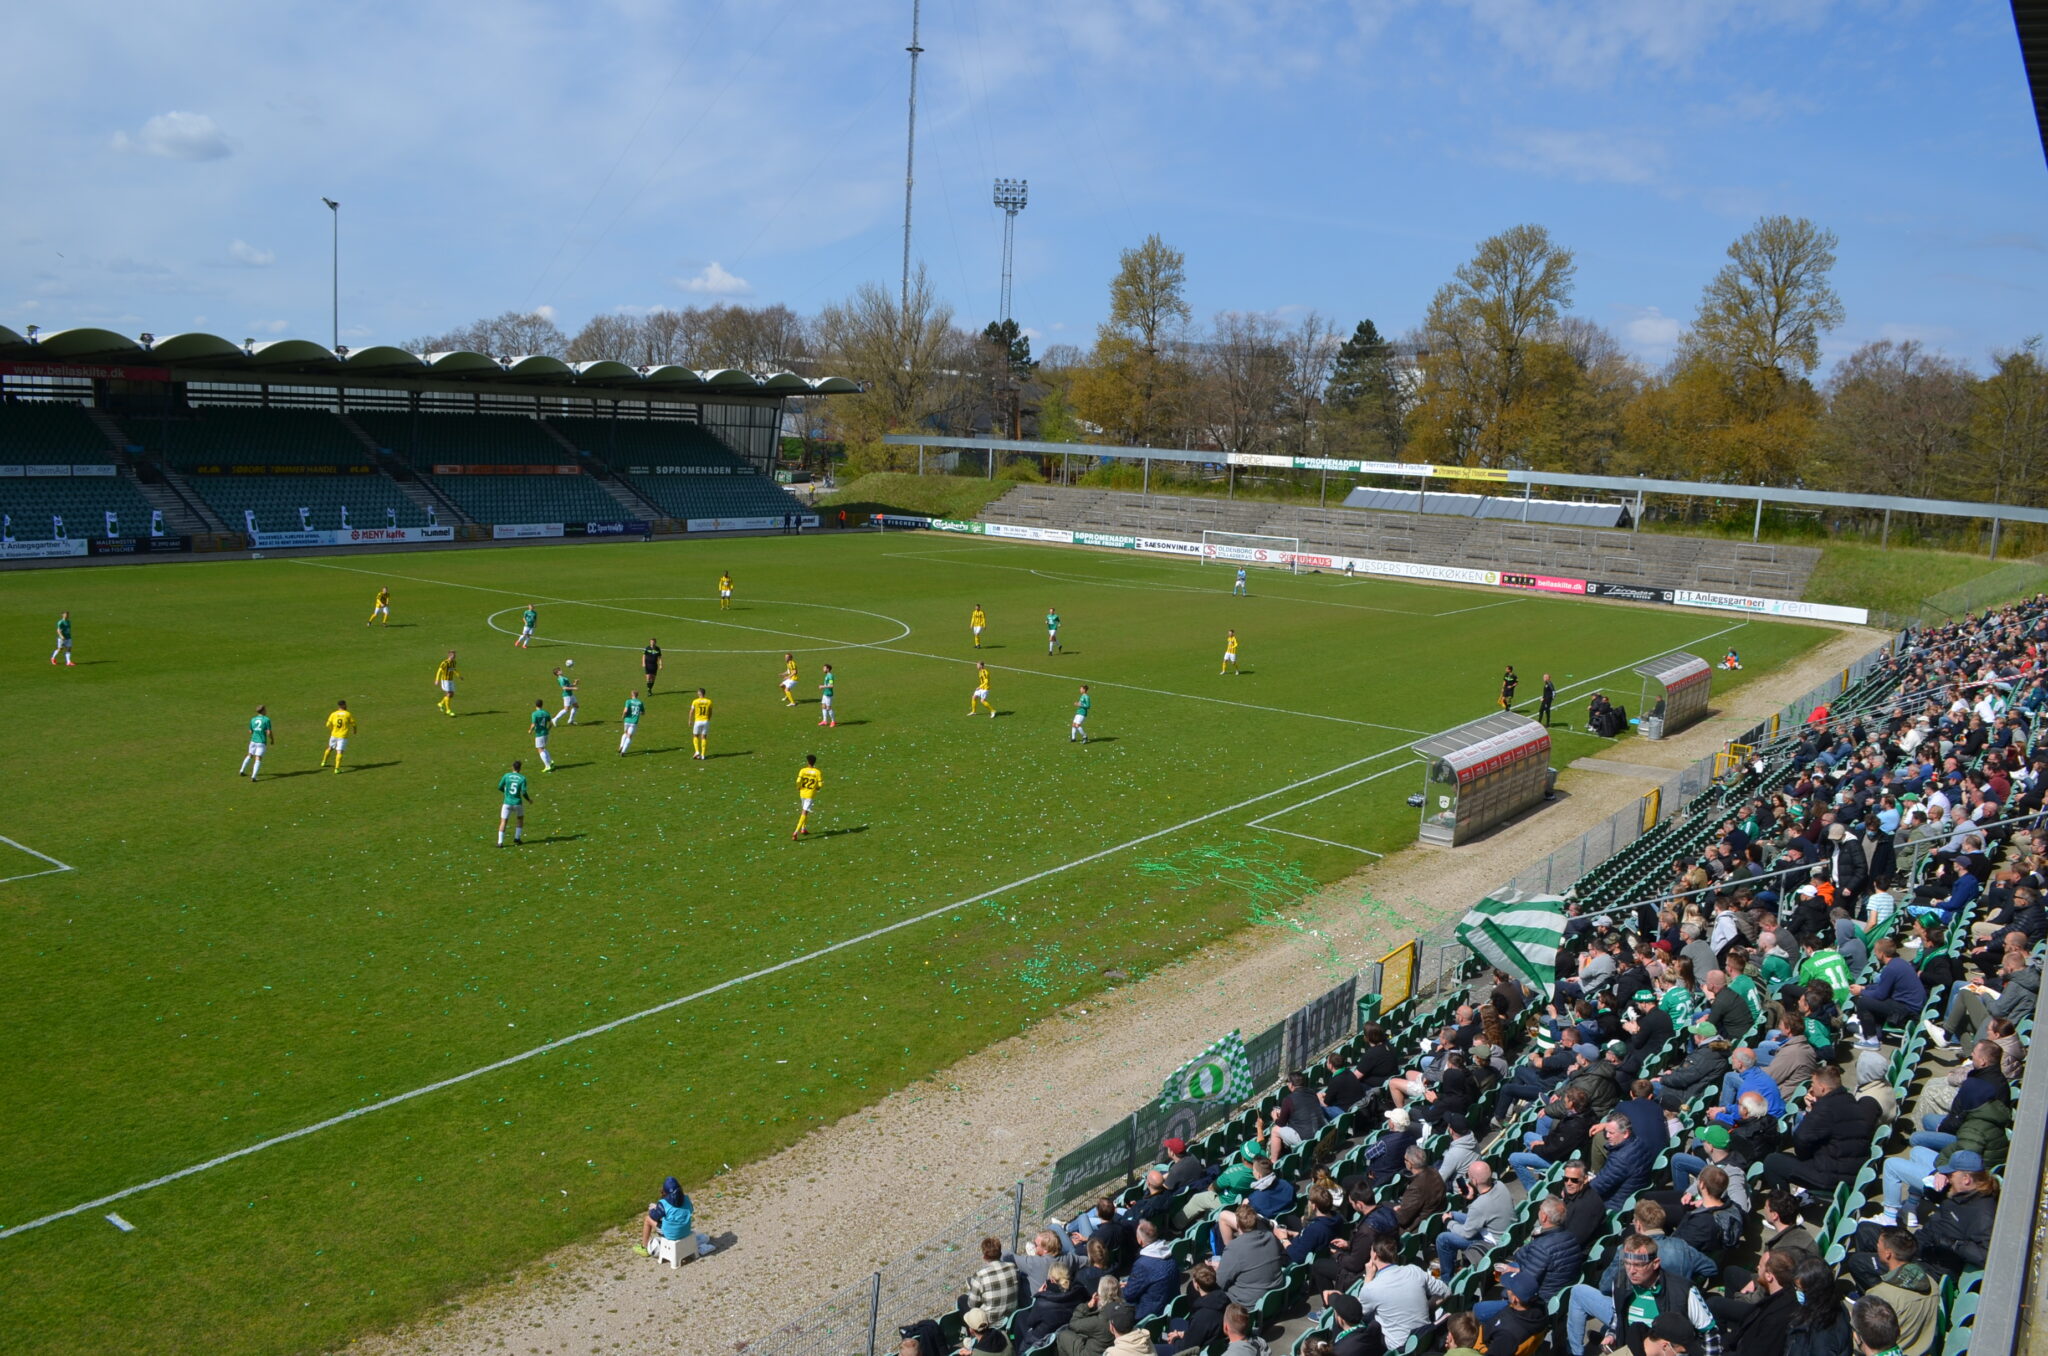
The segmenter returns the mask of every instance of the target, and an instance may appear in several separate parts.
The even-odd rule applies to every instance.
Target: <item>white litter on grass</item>
[[[114,1227],[123,1232],[132,1232],[136,1227],[117,1213],[109,1213],[105,1217]]]

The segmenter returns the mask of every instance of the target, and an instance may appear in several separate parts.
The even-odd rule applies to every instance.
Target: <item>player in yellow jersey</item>
[[[989,695],[991,683],[989,670],[985,663],[977,665],[976,686],[970,698],[970,717],[974,716],[980,707],[986,706],[990,719],[995,718],[996,712]]]
[[[384,625],[389,626],[389,602],[390,592],[387,586],[379,589],[374,600],[372,613],[365,626],[373,624],[381,617]]]
[[[437,704],[439,708],[452,718],[455,714],[452,705],[456,681],[460,676],[457,666],[456,652],[451,650],[437,666],[434,681],[435,685],[442,694]]]
[[[342,760],[349,740],[357,730],[356,717],[348,710],[346,701],[338,699],[336,708],[326,719],[325,723],[328,733],[328,744],[321,763],[323,769],[327,764],[327,758],[331,754],[334,761],[334,769],[337,774],[341,771]]]
[[[1226,647],[1222,660],[1222,666],[1218,673],[1236,675],[1238,658],[1238,640],[1233,629],[1226,634]]]
[[[800,800],[800,812],[796,827],[792,834],[792,839],[808,834],[807,822],[813,809],[814,801],[823,783],[822,773],[817,768],[816,754],[806,755],[806,764],[797,774],[796,790]]]
[[[692,736],[693,759],[704,760],[708,757],[708,734],[713,705],[704,688],[700,687],[690,706],[690,713]]]
[[[798,703],[793,695],[799,679],[798,666],[791,653],[785,653],[785,669],[780,682],[785,707],[795,707]]]
[[[974,648],[982,648],[981,638],[986,625],[986,615],[981,605],[977,603],[973,608],[970,615],[970,626],[973,638]]]
[[[733,582],[729,572],[722,571],[718,581],[718,588],[721,610],[729,610],[733,587]]]

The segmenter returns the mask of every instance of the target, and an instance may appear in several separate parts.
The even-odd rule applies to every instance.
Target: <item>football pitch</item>
[[[1257,853],[1310,881],[1332,881],[1414,840],[1415,738],[1492,711],[1502,664],[1516,664],[1525,700],[1554,672],[1562,721],[1599,688],[1635,707],[1634,663],[1674,648],[1743,651],[1745,672],[1716,675],[1717,691],[1777,666],[1831,634],[1815,626],[1415,584],[1255,571],[1243,599],[1218,565],[908,533],[326,557],[13,573],[0,578],[8,753],[0,763],[0,1000],[10,1047],[0,1157],[0,1348],[57,1352],[96,1346],[227,1353],[319,1349],[405,1317],[556,1246],[631,1220],[667,1172],[695,1187],[1103,987],[1110,969],[1137,977],[1249,923],[1243,883],[1201,861]],[[527,723],[536,698],[558,710],[552,668],[575,658],[582,716],[551,738],[557,771],[540,772]],[[496,849],[497,781],[524,758],[534,794],[522,847]],[[619,756],[620,711],[653,636],[666,662],[629,756]],[[985,606],[995,719],[967,713],[976,671],[967,615]],[[359,717],[342,774],[321,770],[325,717],[341,697]],[[234,775],[258,703],[275,719],[276,741],[256,785]],[[794,842],[796,772],[811,752],[826,777],[809,838]],[[691,759],[688,701],[701,685],[715,702],[708,760]],[[452,719],[435,707],[434,665],[453,648],[462,673]],[[73,613],[78,667],[46,664],[62,609]],[[837,728],[818,728],[817,684],[823,663],[837,674]],[[1556,766],[1609,744],[1556,727]],[[1080,684],[1093,696],[1086,746],[1068,741]],[[795,710],[779,694],[785,650],[802,671]],[[380,586],[392,589],[392,625],[364,626]],[[1239,676],[1218,674],[1227,628],[1241,639]],[[540,612],[531,650],[511,645],[528,602]],[[1047,609],[1061,613],[1063,652],[1046,653]],[[736,578],[734,608],[717,608],[720,570]]]

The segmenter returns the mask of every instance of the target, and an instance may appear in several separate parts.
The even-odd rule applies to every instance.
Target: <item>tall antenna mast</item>
[[[994,184],[994,205],[1004,210],[1005,215],[1002,254],[1002,278],[999,301],[999,321],[1011,320],[1014,233],[1017,214],[1028,204],[1028,181],[998,178]]]
[[[909,46],[910,72],[906,166],[903,260],[899,321],[905,325],[907,344],[908,300],[911,265],[912,216],[918,59],[923,50],[919,43],[921,0],[913,0],[913,29]]]

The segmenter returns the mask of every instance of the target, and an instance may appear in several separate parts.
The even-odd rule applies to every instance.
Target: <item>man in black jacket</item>
[[[1566,1166],[1560,1178],[1560,1193],[1566,1205],[1566,1214],[1563,1227],[1577,1239],[1582,1248],[1590,1248],[1594,1239],[1605,1232],[1609,1223],[1605,1201],[1590,1188],[1591,1172],[1587,1164],[1574,1162]]]
[[[1935,1176],[1935,1185],[1923,1195],[1918,1235],[1921,1245],[1920,1262],[1929,1270],[1952,1276],[1984,1267],[1998,1202],[1998,1181],[1983,1168],[1981,1157],[1967,1150],[1951,1154],[1946,1172]]]
[[[1868,1157],[1882,1112],[1873,1100],[1857,1097],[1843,1087],[1840,1068],[1824,1064],[1813,1076],[1805,1114],[1793,1131],[1789,1150],[1771,1154],[1764,1160],[1763,1179],[1769,1185],[1799,1184],[1813,1190],[1830,1191],[1853,1178]]]
[[[1631,1080],[1637,1077],[1645,1061],[1668,1044],[1675,1033],[1670,1016],[1659,1005],[1655,994],[1650,988],[1642,988],[1633,995],[1635,1013],[1624,1022],[1624,1029],[1628,1034],[1628,1047],[1620,1065],[1621,1077]]]

